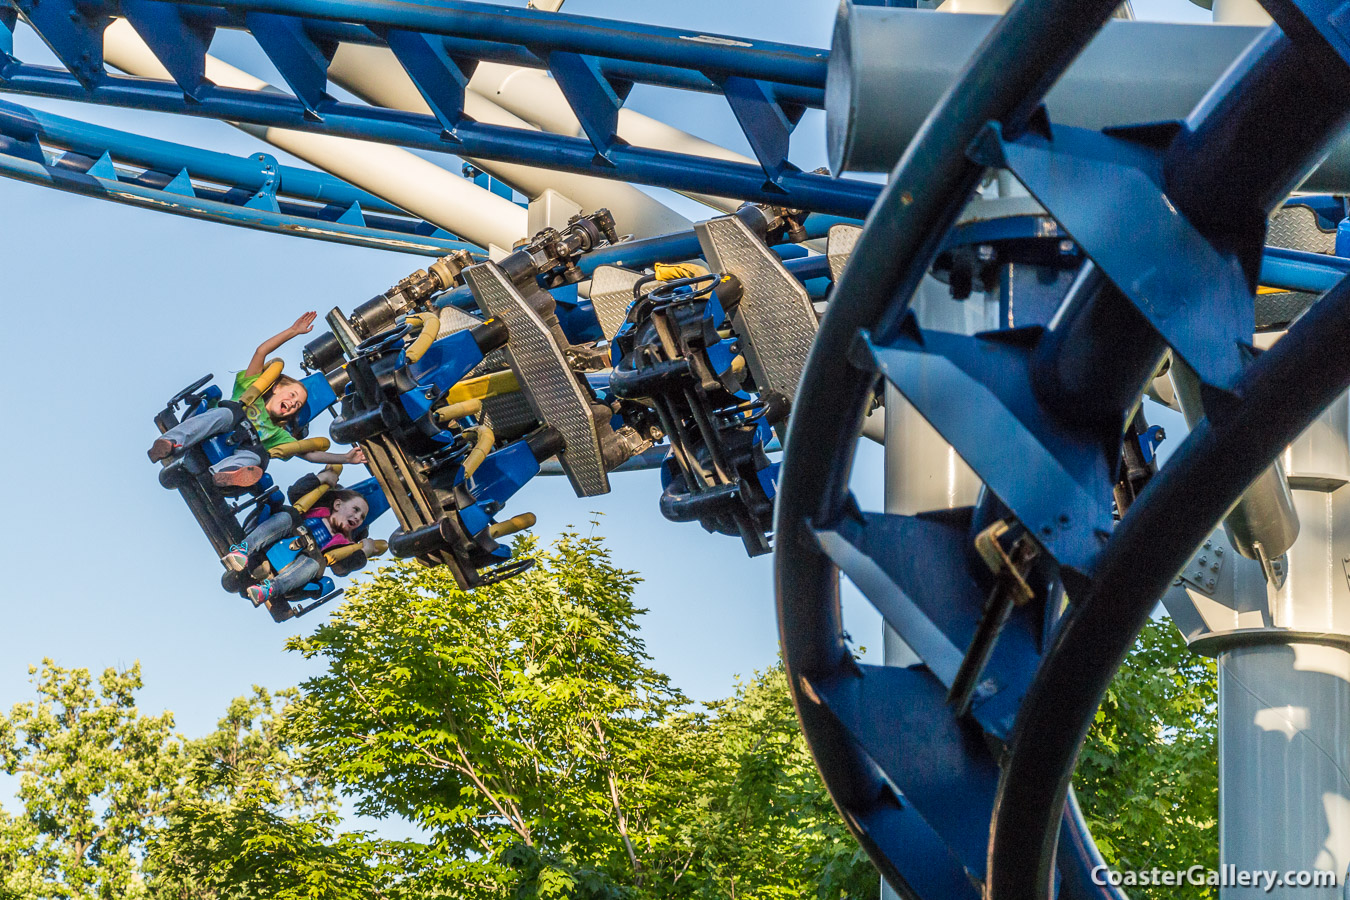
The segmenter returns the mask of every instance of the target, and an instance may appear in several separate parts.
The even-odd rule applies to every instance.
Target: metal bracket
[[[1178,580],[1187,584],[1208,596],[1214,596],[1227,555],[1224,547],[1220,546],[1212,538],[1206,540],[1191,558],[1178,576]]]
[[[1265,9],[1289,38],[1305,49],[1317,49],[1308,45],[1314,42],[1320,43],[1333,52],[1346,66],[1350,67],[1350,9],[1346,8],[1344,0],[1272,0]],[[1321,61],[1309,63],[1317,65]]]
[[[95,23],[70,0],[13,0],[18,7],[66,68],[84,88],[91,89],[107,79],[103,55],[103,31],[111,20],[104,17]]]
[[[1156,456],[1157,449],[1166,437],[1164,429],[1158,425],[1152,425],[1142,434],[1138,435],[1138,441],[1143,456],[1143,460],[1146,465],[1151,464]]]
[[[16,61],[14,55],[14,33],[17,22],[18,11],[14,6],[6,5],[0,8],[0,73],[2,73],[4,64]]]
[[[172,193],[188,197],[196,197],[196,192],[191,182],[190,176],[186,168],[179,171],[164,187],[165,193]],[[272,206],[271,210],[276,211],[276,207]]]
[[[261,163],[261,173],[264,179],[254,195],[244,205],[250,208],[278,211],[279,207],[276,196],[281,180],[278,161],[269,154],[258,153],[252,158]]]
[[[1031,562],[1038,555],[1039,551],[1029,533],[1018,526],[1020,533],[1006,549],[1001,539],[1013,530],[1015,523],[1000,519],[979,533],[974,542],[975,549],[992,574],[1006,584],[1014,605],[1021,606],[1033,599],[1034,593],[1025,578]]]
[[[327,69],[336,46],[327,42],[322,46],[308,34],[303,20],[290,16],[248,10],[245,14],[246,25],[260,46],[306,109],[306,117],[316,121],[323,121],[317,108],[327,97]]]
[[[213,28],[190,24],[184,19],[178,6],[159,0],[122,0],[122,11],[137,33],[145,42],[185,95],[200,102],[212,86],[205,80],[205,59],[214,32]]]
[[[981,164],[1010,169],[1132,303],[1173,350],[1197,372],[1204,384],[1226,390],[1234,386],[1246,363],[1242,344],[1249,343],[1254,329],[1254,304],[1233,299],[1252,296],[1244,268],[1236,253],[1210,239],[1175,208],[1163,190],[1157,152],[1118,130],[1114,136],[1091,130],[1057,125],[1043,134],[1033,129],[1014,140],[1005,140],[998,123],[990,123],[972,145],[969,156]],[[1118,224],[1124,216],[1137,223],[1124,240]],[[1086,194],[1075,185],[1096,184],[1100,189]]]
[[[443,128],[442,139],[459,142],[457,131],[464,115],[465,89],[477,65],[477,60],[460,60],[453,57],[446,51],[443,39],[421,33],[396,29],[385,32],[386,42]]]
[[[777,99],[772,85],[762,81],[741,76],[727,76],[720,81],[725,96],[768,180],[766,187],[777,186],[783,174],[790,171],[799,171],[788,159],[791,132],[804,114],[805,107],[794,104],[783,104]]]
[[[598,160],[610,163],[608,152],[618,143],[625,143],[617,134],[618,114],[633,86],[632,82],[606,76],[600,66],[600,61],[594,57],[570,52],[555,51],[548,54],[548,66],[588,138],[596,150]]]

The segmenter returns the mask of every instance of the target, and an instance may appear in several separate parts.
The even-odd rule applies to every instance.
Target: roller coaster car
[[[699,521],[707,531],[740,536],[750,556],[768,553],[778,463],[770,463],[764,447],[773,437],[772,427],[786,415],[787,403],[771,390],[757,395],[737,338],[726,329],[726,317],[742,297],[742,286],[733,275],[705,274],[662,282],[648,293],[642,290],[655,276],[640,279],[633,287],[634,301],[614,341],[615,366],[609,388],[618,397],[653,408],[671,447],[662,469],[664,491],[659,505],[664,516],[673,521]]]
[[[239,404],[222,399],[220,387],[208,384],[214,376],[209,373],[171,397],[153,420],[161,434],[188,418],[218,405],[236,410],[236,426],[231,432],[209,438],[162,463],[160,484],[179,491],[218,557],[223,557],[231,546],[241,542],[249,530],[284,507],[284,496],[266,472],[256,484],[248,487],[219,487],[210,478],[210,466],[243,449],[253,449],[261,459],[264,469],[273,454],[265,450]],[[325,576],[289,598],[269,602],[267,609],[277,623],[298,617],[341,595],[331,580]],[[306,404],[294,418],[290,431],[303,437],[313,417],[337,400],[327,377],[317,373],[300,380],[307,391]],[[298,440],[292,448],[299,452],[317,447]]]
[[[493,518],[508,499],[539,471],[539,462],[556,454],[561,446],[557,432],[544,426],[497,450],[493,429],[475,418],[481,413],[481,397],[461,383],[488,353],[507,342],[507,329],[496,319],[440,338],[437,315],[422,312],[356,345],[344,370],[350,380],[331,432],[335,441],[360,445],[400,524],[388,543],[395,556],[415,558],[427,565],[446,565],[463,589],[494,583],[529,569],[533,559],[511,559],[511,550],[496,539],[532,526],[535,518],[529,513],[498,523]]]

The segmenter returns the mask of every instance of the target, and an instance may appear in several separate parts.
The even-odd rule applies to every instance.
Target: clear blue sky
[[[294,685],[312,671],[305,661],[281,649],[287,637],[317,625],[321,614],[283,626],[218,587],[220,565],[178,496],[159,487],[144,452],[156,432],[150,419],[169,395],[208,370],[222,381],[244,366],[255,345],[308,309],[355,306],[426,262],[423,258],[288,238],[164,215],[0,179],[3,310],[7,320],[0,336],[0,406],[10,438],[0,445],[0,469],[10,474],[1,534],[5,575],[0,595],[0,711],[31,697],[27,668],[47,655],[66,667],[144,666],[143,711],[174,710],[180,732],[197,736],[211,727],[229,700],[258,683],[273,688]],[[563,479],[536,479],[513,502],[508,512],[534,511],[541,536],[588,522],[596,510],[617,563],[642,573],[643,635],[657,664],[696,700],[729,694],[736,676],[772,664],[777,653],[770,560],[746,560],[737,540],[666,522],[658,513],[655,472],[616,476],[610,496],[578,500]],[[670,25],[696,23],[707,30],[827,48],[835,6],[830,0],[697,0],[675,4],[568,0],[567,12]],[[233,153],[276,152],[222,123],[20,98],[15,101],[110,126]],[[638,88],[629,105],[712,140],[749,152],[729,112],[719,100]],[[823,114],[813,112],[797,127],[793,160],[805,170],[825,163]],[[279,81],[247,38],[222,33],[212,51],[260,76]],[[846,613],[854,639],[880,653],[879,620],[859,602],[850,602]],[[867,444],[855,478],[860,496],[879,506],[880,452]],[[1150,18],[1194,18],[1199,11],[1178,0],[1135,5]],[[51,59],[31,34],[20,34],[18,51],[25,60]],[[271,470],[283,485],[313,467],[293,461]],[[298,369],[299,341],[282,354]],[[457,170],[452,157],[433,157]],[[695,206],[676,197],[688,215]]]

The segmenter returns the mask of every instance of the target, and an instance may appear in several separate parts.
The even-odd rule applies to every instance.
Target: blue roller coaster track
[[[1088,876],[1099,859],[1069,790],[1076,755],[1108,682],[1175,573],[1282,449],[1350,383],[1350,337],[1350,258],[1266,245],[1265,223],[1350,118],[1350,53],[1339,5],[1321,0],[1266,0],[1276,24],[1248,50],[1186,121],[1093,131],[1054,124],[1040,101],[1111,15],[1119,0],[1022,0],[1000,22],[901,159],[885,185],[800,170],[789,161],[790,138],[804,111],[825,106],[827,51],[457,0],[12,0],[0,0],[0,91],[338,136],[755,202],[805,213],[804,238],[819,238],[841,222],[867,220],[850,258],[833,285],[788,418],[775,529],[778,616],[786,665],[804,733],[841,814],[889,883],[913,900],[1120,897]],[[0,101],[0,175],[64,191],[264,231],[434,257],[485,251],[337,177],[281,164],[267,153],[241,158],[95,126]],[[1049,315],[967,337],[925,328],[914,315],[910,297],[956,239],[948,237],[989,168],[1012,171],[1073,245],[1082,271]],[[848,488],[854,446],[883,381],[905,396],[987,487],[974,507],[908,516],[862,510]],[[631,145],[618,136],[618,115],[635,83],[724,96],[756,159],[755,164]],[[1205,415],[1128,506],[1113,496],[1126,434],[1141,395],[1168,354],[1197,373]],[[547,71],[559,84],[584,137],[478,123],[464,114],[467,81],[482,60]],[[327,93],[327,67],[339,42],[387,48],[419,91],[431,115],[338,100]],[[860,665],[853,657],[839,609],[840,575],[854,582],[922,661],[907,668]],[[287,83],[290,93],[221,88],[205,78],[205,54],[218,29],[248,31]],[[580,273],[698,257],[704,248],[693,231],[613,244],[579,257]],[[1270,351],[1252,348],[1254,298],[1260,285],[1321,295]],[[130,21],[173,80],[123,77],[104,67],[102,32],[117,17]],[[16,58],[13,38],[20,16],[43,38],[63,67],[37,66]],[[784,267],[802,281],[830,276],[825,256],[797,256]],[[477,292],[464,285],[440,295],[436,305],[472,308]]]

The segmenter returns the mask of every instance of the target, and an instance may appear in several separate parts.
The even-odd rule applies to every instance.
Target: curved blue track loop
[[[1265,219],[1350,114],[1343,95],[1344,63],[1308,39],[1296,47],[1275,28],[1255,44],[1186,123],[1091,133],[1052,125],[1037,108],[1041,97],[1113,11],[1111,0],[1023,0],[1001,21],[905,153],[873,210],[823,320],[794,406],[778,497],[776,570],[780,631],[797,711],[819,766],[842,814],[891,885],[910,897],[1111,897],[1120,893],[1090,880],[1096,854],[1077,811],[1064,807],[1076,755],[1105,687],[1172,576],[1257,474],[1350,382],[1350,364],[1318,349],[1338,345],[1350,327],[1350,284],[1341,281],[1272,349],[1251,364],[1252,294],[1261,270]],[[925,332],[909,313],[909,300],[988,165],[1011,168],[1105,276],[1092,289],[1070,294],[1053,325],[968,337]],[[863,513],[847,490],[854,443],[877,377],[888,378],[974,469],[988,489],[977,508],[906,516]],[[1111,492],[1129,411],[1168,347],[1202,373],[1207,417],[1113,529]],[[1044,553],[1035,600],[1011,613],[979,675],[967,715],[949,701],[990,594],[990,574],[973,552],[974,535],[1000,519],[1016,519]],[[852,660],[840,615],[837,577],[846,573],[923,662],[910,668],[865,667]],[[1200,185],[1216,172],[1243,172],[1212,214]],[[1271,124],[1292,95],[1315,100],[1303,121],[1286,129]],[[1067,373],[1090,372],[1095,403],[1083,406]],[[1195,247],[1196,255],[1163,254],[1158,234]],[[1291,280],[1303,260],[1275,257]],[[1093,216],[1093,203],[1111,206],[1109,216]],[[1076,171],[1089,182],[1056,183]],[[1053,616],[1067,594],[1068,614]]]

